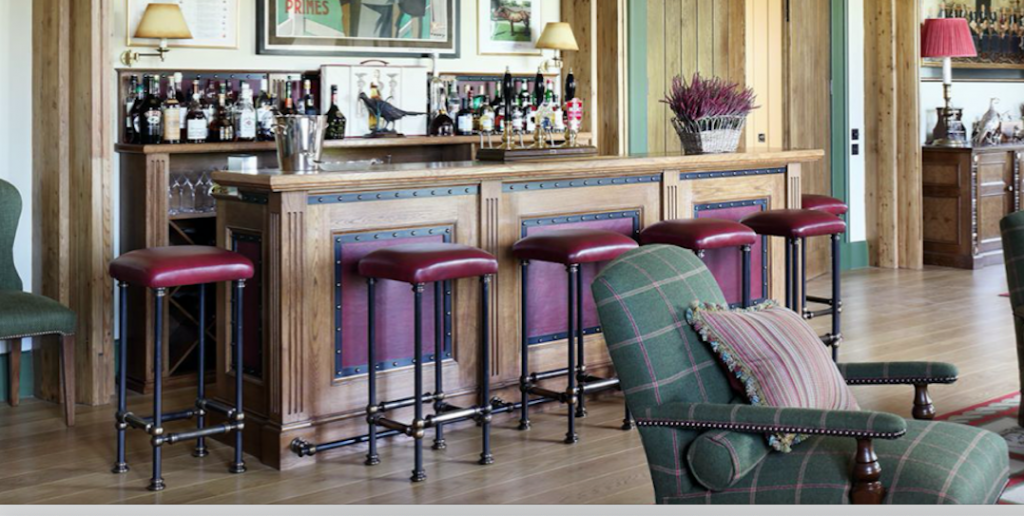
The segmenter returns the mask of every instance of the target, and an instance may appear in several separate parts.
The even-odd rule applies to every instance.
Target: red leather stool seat
[[[513,248],[513,253],[520,261],[537,261],[570,265],[576,265],[614,260],[622,254],[638,247],[637,242],[627,236],[612,231],[583,229],[570,229],[549,232],[527,237],[516,243]]]
[[[807,210],[811,210],[822,211],[837,216],[845,215],[848,211],[848,206],[843,202],[837,199],[827,196],[819,195],[806,194],[802,196],[802,209]]]
[[[762,235],[797,239],[846,233],[847,227],[845,222],[837,217],[823,211],[807,210],[772,210],[758,213],[744,219],[742,223]]]
[[[126,284],[154,289],[168,288],[245,280],[252,278],[254,274],[254,264],[247,258],[236,253],[214,247],[200,246],[175,246],[137,250],[127,253],[112,261],[109,267],[110,275],[115,279]]]
[[[368,278],[385,279],[414,284],[430,283],[496,274],[498,270],[498,263],[496,258],[490,254],[474,247],[456,244],[437,243],[433,244],[402,244],[377,250],[369,254],[358,263],[359,274]]]
[[[756,244],[758,237],[755,231],[740,223],[722,219],[707,218],[703,219],[675,220],[662,222],[651,226],[643,231],[639,237],[642,245],[663,244],[684,248],[694,251],[698,251],[737,247]]]

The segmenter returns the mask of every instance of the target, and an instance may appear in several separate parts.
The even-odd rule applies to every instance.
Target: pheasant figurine
[[[375,86],[371,88],[372,96],[368,95],[364,92],[359,94],[359,99],[367,108],[369,112],[369,124],[371,131],[369,137],[393,137],[402,136],[395,131],[394,123],[408,116],[421,116],[427,113],[405,111],[380,98],[379,92]]]
[[[977,146],[996,145],[1001,143],[1001,125],[1002,118],[996,109],[996,105],[1001,101],[997,98],[990,99],[990,109],[975,126],[975,132],[973,140],[973,144]]]

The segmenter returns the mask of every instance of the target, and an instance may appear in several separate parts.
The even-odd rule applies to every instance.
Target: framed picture
[[[957,18],[966,18],[971,28],[978,54],[976,58],[957,58],[952,61],[955,68],[995,69],[1024,69],[1024,13],[1019,0],[965,0],[955,1],[933,0],[922,0],[922,24],[924,19],[940,17]],[[925,66],[941,66],[941,59],[926,59],[922,61]]]
[[[240,0],[126,0],[126,45],[130,47],[136,46],[155,47],[160,41],[145,39],[138,39],[133,36],[148,5],[152,3],[174,3],[179,5],[194,39],[187,40],[169,40],[169,46],[183,48],[238,49],[240,10]]]
[[[257,4],[257,50],[258,54],[279,55],[408,57],[426,56],[436,53],[443,57],[451,58],[458,57],[459,11],[460,0],[255,0]]]
[[[476,0],[478,4],[478,53],[482,55],[541,55],[541,51],[535,48],[544,26],[541,11],[542,0]]]

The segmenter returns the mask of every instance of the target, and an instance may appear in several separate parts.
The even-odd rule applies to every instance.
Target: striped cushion
[[[858,411],[859,406],[819,338],[806,322],[795,313],[769,302],[750,309],[734,311],[714,306],[697,304],[687,311],[687,320],[714,351],[725,365],[744,385],[749,402],[754,405],[778,407]],[[804,440],[806,436],[791,434],[768,435],[769,443],[777,451],[790,452],[792,446]]]

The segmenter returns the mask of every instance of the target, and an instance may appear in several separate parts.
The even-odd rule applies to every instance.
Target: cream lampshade
[[[579,47],[570,24],[563,22],[552,22],[547,24],[536,45],[536,49],[547,49],[556,51],[556,56],[553,60],[545,61],[543,67],[546,69],[561,69],[563,65],[561,57],[561,51],[578,51]]]
[[[180,8],[177,4],[165,3],[154,3],[148,5],[134,34],[134,38],[159,39],[160,43],[155,54],[140,54],[129,50],[122,54],[122,63],[131,67],[142,56],[159,56],[162,62],[166,53],[170,51],[167,40],[176,39],[192,39],[192,34]]]

